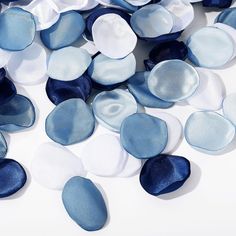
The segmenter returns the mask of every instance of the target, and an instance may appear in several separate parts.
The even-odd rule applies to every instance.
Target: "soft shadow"
[[[104,190],[100,184],[96,183],[95,184],[97,188],[98,188],[102,195],[104,199],[107,209],[107,220],[104,226],[104,228],[107,227],[107,226],[110,222],[110,217],[109,202],[107,196]]]
[[[8,148],[9,149],[11,137],[10,136],[7,132],[1,131],[1,132],[4,137],[7,144]]]
[[[29,186],[31,183],[32,179],[31,175],[29,171],[25,166],[21,164],[23,167],[25,171],[27,176],[27,180],[25,184],[19,191],[12,195],[8,197],[0,199],[3,200],[14,200],[19,198],[23,196],[29,187]]]
[[[201,177],[201,170],[198,165],[191,161],[191,174],[189,178],[184,184],[184,185],[177,190],[173,192],[161,195],[157,197],[163,200],[170,200],[175,198],[180,197],[193,191],[198,185],[200,181]]]

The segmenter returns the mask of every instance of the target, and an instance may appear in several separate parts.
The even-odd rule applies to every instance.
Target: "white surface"
[[[45,189],[29,178],[29,185],[24,191],[6,200],[0,200],[0,233],[4,236],[40,236],[45,235],[68,236],[170,236],[236,236],[235,216],[236,208],[236,189],[235,185],[236,175],[236,149],[219,156],[211,156],[198,152],[191,148],[184,139],[180,146],[173,154],[186,156],[192,163],[192,175],[182,188],[171,194],[157,198],[147,194],[140,186],[138,175],[128,179],[116,178],[105,178],[88,175],[92,180],[100,185],[106,195],[110,216],[110,220],[104,229],[97,232],[85,232],[70,219],[62,205],[61,192]],[[23,87],[17,86],[19,93],[29,96],[37,107],[38,118],[35,127],[25,132],[8,135],[9,151],[7,157],[14,158],[21,163],[28,169],[32,160],[34,151],[41,143],[50,141],[44,131],[44,122],[47,115],[54,107],[47,98],[45,90],[45,84],[35,86]],[[195,21],[184,34],[184,36],[207,24],[212,24],[215,16],[220,12],[211,12],[203,13],[201,3],[195,9]],[[216,71],[222,78],[226,86],[227,95],[236,91],[236,81],[235,77],[236,65],[235,60],[230,67]],[[196,110],[188,106],[178,105],[166,111],[176,115],[183,124],[189,115]],[[69,147],[78,157],[86,141],[80,144]],[[94,135],[110,132],[99,126]],[[142,42],[139,47],[144,47],[146,42]],[[147,109],[151,115],[154,109]],[[143,62],[139,61],[139,69]],[[137,52],[142,53],[140,48]]]

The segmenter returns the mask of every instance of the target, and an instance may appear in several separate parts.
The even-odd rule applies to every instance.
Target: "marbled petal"
[[[129,92],[119,89],[114,89],[116,90],[109,91],[105,91],[98,94],[94,99],[92,105],[94,114],[98,122],[105,127],[113,131],[118,132],[120,131],[120,128],[121,124],[125,118],[137,112],[138,108],[137,104],[134,98]]]

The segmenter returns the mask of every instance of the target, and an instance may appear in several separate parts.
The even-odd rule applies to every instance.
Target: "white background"
[[[44,131],[44,122],[47,115],[54,107],[47,98],[45,91],[45,84],[34,86],[17,86],[19,93],[27,96],[34,102],[37,112],[37,122],[33,128],[24,132],[7,135],[9,150],[7,157],[15,159],[24,165],[28,171],[28,184],[23,190],[10,198],[0,200],[0,234],[6,236],[39,236],[46,235],[69,236],[84,236],[88,235],[101,236],[119,236],[123,235],[148,236],[165,236],[169,235],[180,236],[207,236],[211,235],[218,236],[236,236],[235,214],[236,208],[236,149],[219,156],[211,156],[195,151],[184,140],[174,154],[185,156],[192,162],[192,175],[182,188],[170,194],[159,197],[150,196],[140,187],[138,176],[126,179],[116,178],[104,178],[87,175],[94,181],[100,185],[104,192],[110,216],[107,224],[102,230],[90,233],[83,230],[72,221],[67,214],[62,204],[60,191],[51,191],[40,186],[30,176],[30,165],[35,150],[40,144],[49,140]],[[185,40],[193,31],[206,25],[211,25],[215,17],[220,11],[213,10],[205,12],[200,4],[195,4],[195,20],[183,35]],[[227,93],[236,92],[236,65],[233,64],[223,70],[217,70],[225,84]],[[165,111],[177,116],[183,124],[194,109],[189,106],[183,106],[179,105]],[[142,58],[146,57],[143,52],[144,43],[140,43],[136,53],[139,71],[142,67]],[[68,147],[79,156],[84,143]],[[95,135],[110,132],[100,127],[96,131]],[[147,109],[148,113],[155,115],[155,109]]]

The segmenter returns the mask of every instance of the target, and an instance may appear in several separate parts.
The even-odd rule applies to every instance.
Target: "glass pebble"
[[[194,93],[197,88],[199,84],[199,78],[198,74],[194,68],[190,65],[180,60],[168,60],[157,64],[152,70],[147,80],[149,90],[152,94],[161,99],[165,101],[171,102],[175,102],[183,100],[189,97]]]
[[[196,112],[191,115],[188,119],[185,125],[185,137],[187,142],[193,147],[200,151],[206,151],[213,152],[220,151],[226,148],[230,144],[233,139],[235,135],[235,128],[232,123],[219,114],[214,112],[208,111],[199,111],[201,112]]]

